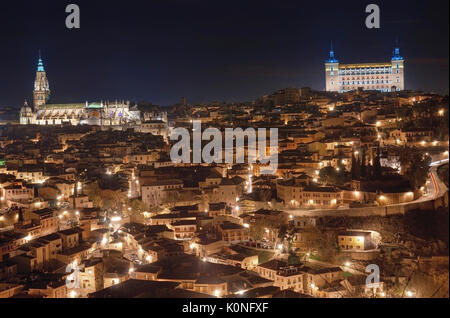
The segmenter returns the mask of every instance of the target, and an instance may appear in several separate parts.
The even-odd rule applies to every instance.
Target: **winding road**
[[[429,176],[426,186],[426,193],[419,198],[415,200],[403,203],[381,206],[384,207],[391,208],[395,208],[395,206],[402,206],[436,200],[437,198],[441,197],[448,191],[447,187],[444,183],[439,177],[437,171],[439,167],[449,162],[448,158],[437,160],[433,160],[436,159],[432,157],[432,161],[430,165]],[[346,215],[351,215],[352,211],[360,211],[362,208],[349,208],[345,209],[316,209],[312,210],[298,209],[282,209],[282,211],[295,216],[317,216],[336,215],[340,212],[348,214]],[[380,207],[370,207],[366,208],[368,216],[371,214],[370,209],[378,208]]]

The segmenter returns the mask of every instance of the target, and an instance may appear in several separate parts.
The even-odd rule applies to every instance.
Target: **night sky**
[[[385,1],[320,0],[308,1],[183,0],[109,1],[44,1],[17,0],[0,3],[0,58],[2,75],[0,81],[0,106],[20,107],[26,98],[30,102],[39,49],[42,56],[52,92],[51,99],[53,103],[93,101],[121,99],[136,101],[145,100],[162,106],[177,103],[183,95],[191,103],[218,101],[248,101],[281,88],[308,86],[318,90],[324,90],[324,63],[332,40],[337,59],[342,63],[390,61],[395,40],[398,36],[401,53],[405,60],[405,84],[407,89],[420,89],[448,94],[449,18],[449,0],[413,1],[409,0]],[[70,30],[65,27],[65,6],[71,3],[79,4],[81,11],[81,30]],[[376,2],[381,8],[381,29],[365,29],[365,5]]]

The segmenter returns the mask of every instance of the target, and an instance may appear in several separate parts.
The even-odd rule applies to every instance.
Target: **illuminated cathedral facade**
[[[115,126],[140,124],[141,114],[136,105],[131,107],[129,102],[120,101],[110,102],[93,102],[61,104],[54,104],[50,103],[50,89],[49,84],[41,57],[39,57],[33,93],[33,105],[31,108],[26,101],[20,112],[20,124],[25,125],[59,125],[63,124],[82,125]]]
[[[399,48],[397,46],[394,50],[391,62],[379,63],[340,64],[336,58],[333,49],[330,50],[329,57],[325,62],[325,69],[326,91],[337,92],[345,92],[359,89],[368,90],[375,90],[383,92],[387,92],[404,90],[404,59],[401,57]]]

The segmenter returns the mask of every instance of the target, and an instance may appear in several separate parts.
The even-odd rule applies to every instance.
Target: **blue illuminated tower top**
[[[395,46],[392,59],[393,61],[396,60],[403,60],[403,59],[400,54],[398,39],[397,37],[396,39]]]
[[[44,66],[43,63],[41,56],[40,50],[39,52],[39,56],[37,70],[39,72],[45,72]]]
[[[330,52],[329,53],[329,58],[324,62],[329,63],[338,63],[338,60],[335,58],[334,53],[333,46],[331,42]]]
[[[400,55],[400,51],[398,47],[397,46],[394,50],[394,51],[393,55],[392,60],[403,60],[402,56]]]

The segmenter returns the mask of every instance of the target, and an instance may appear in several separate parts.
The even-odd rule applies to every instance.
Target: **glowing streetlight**
[[[122,219],[123,218],[119,216],[115,216],[111,218],[111,221],[114,222],[120,222]]]

